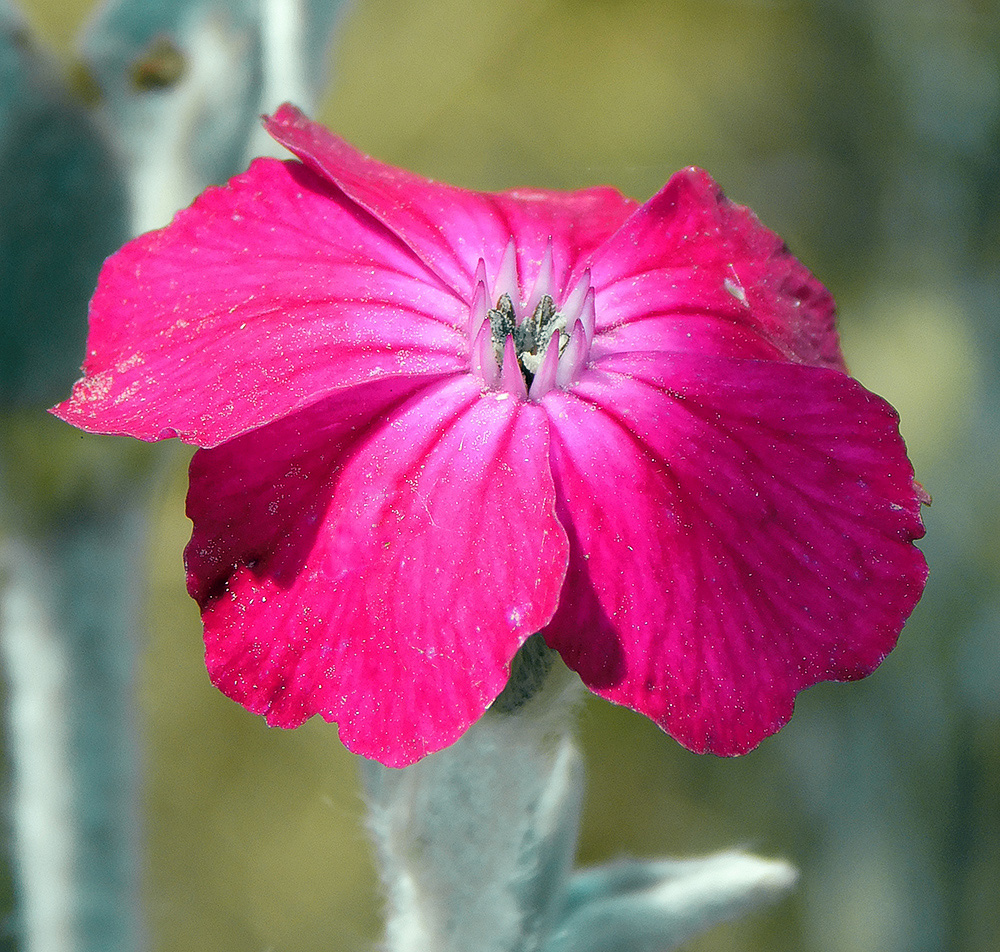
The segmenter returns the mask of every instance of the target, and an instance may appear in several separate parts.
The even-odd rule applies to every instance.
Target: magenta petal
[[[559,288],[570,285],[569,275],[581,272],[581,262],[621,226],[638,204],[608,186],[571,192],[522,189],[496,195],[478,193],[432,181],[368,157],[286,103],[265,124],[272,136],[389,228],[450,286],[471,292],[479,259],[498,265],[511,236],[516,241],[521,287],[533,288],[551,240],[555,283]]]
[[[504,686],[511,658],[527,636],[545,626],[555,611],[568,560],[567,538],[555,516],[545,414],[539,407],[499,394],[482,394],[471,376],[427,386],[400,403],[384,381],[343,407],[335,398],[213,450],[199,452],[192,463],[189,511],[196,528],[188,551],[189,585],[203,607],[208,669],[215,685],[275,726],[294,727],[315,713],[339,723],[342,740],[352,751],[400,767],[454,741],[485,709]]]
[[[605,356],[633,352],[660,352],[697,355],[701,354],[763,360],[787,360],[787,356],[781,349],[762,337],[750,327],[718,320],[712,315],[677,312],[661,313],[654,311],[624,323],[607,328],[595,336],[590,358],[593,363],[600,362]]]
[[[924,586],[926,562],[911,542],[923,534],[917,491],[892,408],[840,372],[794,364],[712,358],[623,356],[603,362],[608,373],[588,372],[571,395],[557,390],[547,395],[560,516],[571,538],[571,559],[565,594],[546,636],[594,692],[650,716],[689,749],[729,755],[746,752],[790,719],[796,692],[821,680],[850,680],[869,674],[890,650]]]
[[[787,359],[845,370],[834,325],[835,305],[828,291],[790,254],[780,237],[762,226],[750,209],[729,202],[707,172],[691,167],[675,174],[661,191],[638,209],[613,238],[596,254],[590,271],[597,296],[598,332],[661,315],[670,320],[661,324],[663,350],[697,350],[699,344],[683,346],[684,324],[698,336],[705,336],[700,324],[723,325],[729,345],[748,332]],[[616,351],[642,349],[642,344],[621,333],[603,347]],[[749,342],[741,357],[766,357],[758,345]]]
[[[85,376],[55,413],[80,428],[153,440],[176,435],[197,445],[212,446],[297,410],[347,386],[381,376],[449,374],[465,369],[467,302],[439,284],[406,248],[324,181],[298,163],[259,160],[225,187],[209,189],[167,228],[137,238],[106,262],[91,307]]]

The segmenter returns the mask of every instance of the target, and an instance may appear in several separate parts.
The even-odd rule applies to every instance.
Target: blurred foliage
[[[359,0],[336,53],[335,82],[320,118],[368,152],[439,179],[477,188],[610,184],[643,199],[683,164],[705,165],[736,200],[750,205],[832,289],[840,302],[845,350],[858,378],[898,406],[919,477],[934,495],[925,547],[933,569],[928,590],[891,658],[863,684],[818,686],[801,696],[792,724],[749,756],[733,761],[700,758],[681,749],[640,716],[591,700],[581,716],[590,777],[580,861],[592,862],[615,856],[701,853],[736,844],[795,860],[804,873],[796,898],[757,920],[719,929],[690,947],[698,952],[909,952],[1000,949],[1000,885],[1000,561],[997,556],[1000,393],[996,369],[1000,338],[1000,5],[994,0],[555,0]],[[148,926],[156,951],[370,949],[378,931],[377,902],[352,762],[330,726],[314,721],[294,732],[274,731],[211,689],[202,664],[198,613],[184,593],[180,554],[190,528],[183,517],[184,467],[167,455],[154,490],[143,695],[147,736]],[[64,53],[88,3],[33,0],[37,24]],[[36,482],[40,500],[66,484],[51,471]],[[76,467],[79,459],[52,442],[50,464]],[[31,444],[19,418],[5,438]]]
[[[115,509],[154,473],[154,456],[145,444],[124,437],[88,436],[71,429],[54,417],[40,414],[38,406],[30,410],[7,411],[0,432],[0,460],[17,462],[0,473],[6,498],[18,500],[18,507],[0,512],[0,532],[51,530],[70,513],[90,509]]]
[[[4,73],[2,79],[10,82],[0,102],[0,181],[5,183],[0,200],[0,300],[17,316],[0,322],[0,400],[24,405],[56,401],[65,385],[60,382],[76,372],[85,341],[85,326],[81,320],[102,260],[126,238],[124,185],[81,105],[67,102],[40,68],[23,76]],[[66,141],[76,144],[70,156],[66,155]]]

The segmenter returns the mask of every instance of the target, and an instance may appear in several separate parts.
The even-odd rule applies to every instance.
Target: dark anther
[[[555,329],[557,314],[553,300],[548,294],[542,297],[531,316],[518,325],[512,301],[508,294],[503,294],[498,301],[496,307],[488,311],[493,345],[498,362],[502,363],[504,346],[508,336],[513,336],[519,366],[526,384],[530,388],[540,359]]]
[[[490,322],[492,340],[495,346],[499,348],[501,354],[508,335],[514,334],[516,327],[516,319],[511,297],[505,293],[500,297],[495,308],[488,310],[488,318]]]

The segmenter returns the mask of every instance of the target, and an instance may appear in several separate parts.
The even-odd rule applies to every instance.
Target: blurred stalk
[[[17,851],[20,932],[27,952],[126,952],[142,948],[139,920],[138,746],[132,686],[135,652],[132,618],[134,566],[142,536],[139,514],[132,511],[75,513],[70,521],[41,540],[7,542],[0,558],[5,577],[0,646],[8,678],[9,704],[8,746],[12,765],[11,812]]]
[[[10,814],[16,855],[20,904],[18,933],[27,937],[26,948],[54,951],[74,948],[73,872],[74,868],[71,767],[66,721],[49,715],[63,706],[69,678],[65,647],[47,611],[47,599],[41,595],[45,574],[28,546],[8,541],[0,555],[0,584],[4,593],[0,615],[0,647],[8,685],[7,744],[13,775],[10,785]]]
[[[130,583],[142,533],[127,457],[109,442],[90,447],[45,416],[45,407],[61,397],[76,374],[84,347],[86,307],[102,260],[128,236],[128,212],[122,176],[104,141],[82,106],[68,96],[54,66],[35,44],[29,26],[11,6],[0,0],[0,437],[0,653],[7,679],[7,752],[10,768],[12,859],[16,908],[12,920],[18,948],[30,952],[132,952],[142,948],[138,894],[138,769],[131,679],[135,654]]]
[[[387,902],[386,952],[670,952],[721,922],[731,921],[780,899],[794,886],[798,873],[787,863],[733,852],[689,860],[628,860],[572,872],[584,787],[582,761],[573,738],[582,684],[537,633],[525,642],[512,662],[508,684],[493,704],[454,744],[402,769],[387,768],[373,761],[360,761],[376,858]]]

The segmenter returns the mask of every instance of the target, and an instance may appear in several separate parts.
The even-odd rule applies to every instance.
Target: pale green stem
[[[370,823],[389,908],[385,950],[394,952],[535,952],[551,929],[573,859],[578,825],[582,787],[580,759],[571,736],[581,684],[536,636],[517,659],[509,686],[490,710],[454,745],[400,771],[364,761],[363,775],[370,806]]]

